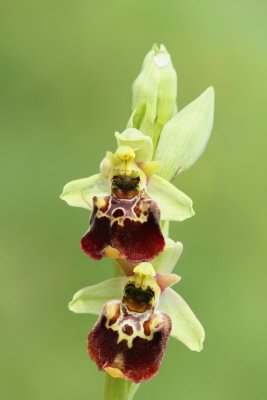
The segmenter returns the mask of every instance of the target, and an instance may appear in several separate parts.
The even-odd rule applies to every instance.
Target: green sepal
[[[127,279],[124,275],[120,277],[116,277],[82,289],[77,292],[69,304],[69,309],[74,312],[77,313],[101,314],[103,308],[106,303],[112,299],[121,299],[123,287]]]
[[[182,253],[183,247],[182,243],[180,242],[174,242],[173,240],[169,238],[165,238],[165,242],[166,244],[163,252],[151,262],[157,274],[168,274],[172,272]]]
[[[161,167],[158,173],[161,176],[170,181],[179,173],[191,167],[201,155],[205,149],[211,133],[213,124],[214,106],[214,89],[210,87],[204,92],[198,98],[184,108],[168,121],[163,128],[160,137],[155,156],[155,160],[161,162]]]
[[[147,188],[148,195],[157,202],[161,212],[161,220],[182,221],[193,216],[194,214],[193,205],[192,200],[188,196],[178,189],[172,184],[158,175],[154,175],[149,181]]]
[[[166,288],[162,293],[160,297],[159,309],[169,315],[170,319],[171,317],[172,325],[171,336],[177,339],[187,346],[190,350],[200,352],[203,348],[203,344],[205,337],[205,333],[203,328],[201,324],[188,305],[174,290],[170,288]]]
[[[102,196],[110,194],[110,186],[108,180],[101,174],[96,174],[86,178],[80,179],[72,181],[68,183],[64,186],[62,194],[60,196],[61,199],[67,202],[67,204],[71,206],[84,208],[88,209],[92,209],[92,201],[94,196]]]

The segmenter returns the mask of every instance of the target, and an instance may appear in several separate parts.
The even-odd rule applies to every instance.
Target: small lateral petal
[[[157,283],[162,291],[163,291],[168,287],[170,287],[174,285],[180,281],[181,279],[181,277],[175,274],[159,274],[155,276]]]
[[[155,200],[159,207],[161,212],[161,220],[182,221],[193,216],[194,215],[193,204],[191,199],[185,194],[169,182],[158,175],[154,175],[150,180],[147,187],[147,191],[150,197]]]
[[[110,279],[91,286],[86,287],[82,289],[75,293],[72,300],[69,304],[69,309],[76,313],[86,313],[99,315],[101,312],[105,304],[112,299],[119,299],[122,297],[123,287],[127,280],[125,276]]]
[[[107,179],[106,179],[100,174],[96,174],[89,177],[76,180],[72,181],[68,183],[64,186],[63,191],[60,197],[62,200],[66,201],[68,205],[81,208],[92,209],[93,201],[93,197],[108,194],[110,193],[110,186]]]
[[[138,163],[138,165],[145,174],[148,180],[158,171],[161,165],[162,164],[156,161],[149,161],[151,162],[147,162],[141,163],[143,162]]]
[[[159,309],[165,313],[171,318],[172,324],[171,336],[177,339],[183,343],[191,350],[200,352],[203,348],[203,344],[205,336],[204,330],[201,324],[188,305],[175,291],[168,287],[160,296]]]

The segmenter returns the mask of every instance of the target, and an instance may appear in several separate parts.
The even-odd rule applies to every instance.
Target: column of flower
[[[171,287],[181,278],[172,272],[182,252],[182,243],[171,240],[168,236],[169,221],[182,221],[194,215],[191,199],[171,183],[177,174],[189,168],[199,157],[204,150],[212,129],[214,105],[214,93],[211,87],[178,113],[176,104],[177,90],[177,80],[170,56],[163,45],[159,47],[155,45],[145,58],[141,72],[133,84],[132,112],[125,131],[121,133],[115,132],[117,148],[114,153],[108,151],[100,166],[100,172],[90,177],[70,182],[65,186],[61,196],[69,205],[89,209],[91,213],[88,230],[81,239],[81,247],[88,256],[96,260],[107,257],[115,262],[119,276],[82,289],[76,293],[69,305],[70,310],[77,313],[92,313],[100,316],[88,336],[88,353],[100,371],[106,371],[108,375],[105,395],[106,399],[131,399],[136,389],[136,384],[151,378],[157,374],[170,335],[181,341],[191,350],[201,351],[204,339],[204,331],[200,323],[184,300]]]

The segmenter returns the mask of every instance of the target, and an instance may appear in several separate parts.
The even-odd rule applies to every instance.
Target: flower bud
[[[133,85],[132,108],[132,114],[128,123],[127,127],[132,127],[138,129],[151,137],[156,147],[161,130],[165,123],[173,116],[176,111],[177,83],[177,77],[171,61],[171,57],[163,45],[159,47],[155,44],[150,52],[145,57],[142,69]]]

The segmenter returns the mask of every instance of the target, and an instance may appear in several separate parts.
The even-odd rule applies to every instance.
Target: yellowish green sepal
[[[77,292],[69,304],[69,309],[76,313],[86,313],[100,315],[105,304],[112,299],[120,299],[122,296],[123,287],[128,277],[122,276],[103,281],[99,283],[82,289]]]
[[[182,221],[193,216],[194,215],[193,204],[191,199],[185,194],[165,179],[155,174],[150,180],[147,189],[149,196],[155,200],[160,208],[162,220],[177,221]]]
[[[170,288],[166,288],[162,293],[160,297],[159,309],[169,315],[170,319],[171,317],[172,325],[171,336],[177,339],[187,346],[190,350],[200,352],[203,348],[203,344],[205,337],[205,333],[203,328],[201,324],[193,312],[185,301],[174,290]]]
[[[158,274],[164,274],[168,273],[168,274],[172,272],[181,255],[183,250],[183,246],[181,242],[175,242],[171,239],[169,238],[165,238],[165,242],[166,244],[163,252],[151,262],[155,270]]]
[[[110,186],[108,180],[101,174],[96,174],[86,178],[84,178],[72,181],[68,183],[64,186],[62,194],[60,196],[61,199],[67,202],[67,204],[71,206],[84,208],[88,209],[92,209],[93,199],[94,196],[102,196],[106,195],[110,193]]]
[[[155,160],[161,162],[161,167],[158,172],[159,175],[170,181],[179,173],[191,167],[201,155],[205,149],[211,133],[213,124],[214,106],[214,90],[211,86],[195,100],[179,112],[166,124],[162,130],[155,156]]]

